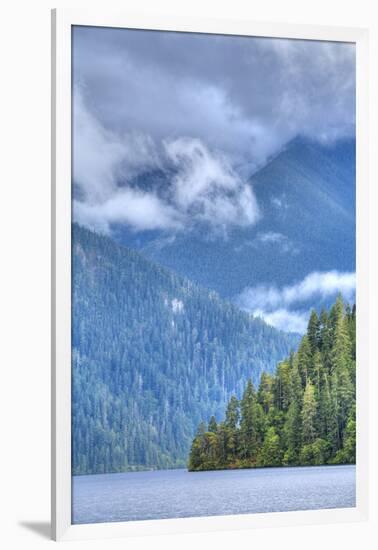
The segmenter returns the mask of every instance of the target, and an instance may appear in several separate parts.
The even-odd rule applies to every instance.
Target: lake
[[[333,466],[278,468],[192,472],[185,470],[171,470],[78,476],[73,477],[73,495],[72,518],[73,523],[89,523],[220,515],[351,507],[355,507],[355,466],[351,465]]]

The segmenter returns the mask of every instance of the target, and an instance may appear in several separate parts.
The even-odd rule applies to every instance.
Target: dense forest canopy
[[[86,474],[120,472],[135,469],[184,467],[197,426],[201,419],[214,415],[221,419],[228,401],[234,393],[239,399],[249,378],[257,384],[263,372],[272,373],[277,363],[298,345],[299,336],[280,332],[219,298],[216,293],[197,286],[188,280],[147,260],[139,254],[108,239],[74,224],[73,228],[72,407],[72,468],[74,474]]]
[[[291,465],[309,465],[355,463],[356,429],[355,413],[356,409],[355,379],[356,351],[355,337],[356,319],[355,305],[352,309],[339,298],[327,314],[324,309],[319,316],[313,311],[309,320],[307,334],[302,338],[298,351],[278,364],[275,374],[263,373],[256,392],[252,380],[248,380],[241,400],[233,395],[228,404],[224,419],[218,424],[214,415],[207,425],[201,423],[192,444],[189,459],[189,469],[193,471],[217,469]]]

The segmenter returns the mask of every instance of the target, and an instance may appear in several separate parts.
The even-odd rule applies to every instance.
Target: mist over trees
[[[191,471],[231,468],[246,468],[253,467],[355,463],[356,457],[356,397],[355,386],[356,348],[356,309],[344,304],[340,295],[328,313],[324,309],[319,316],[313,310],[309,320],[307,332],[303,337],[296,353],[291,353],[287,359],[279,363],[274,374],[262,373],[257,391],[251,379],[247,383],[241,399],[232,396],[228,404],[224,419],[218,424],[213,416],[207,426],[202,422],[192,443],[188,466]]]

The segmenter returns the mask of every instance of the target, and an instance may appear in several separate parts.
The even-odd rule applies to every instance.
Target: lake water
[[[332,466],[253,469],[200,472],[189,472],[185,470],[173,470],[78,476],[73,478],[73,494],[72,519],[73,523],[89,523],[220,515],[351,507],[355,507],[355,466],[351,465]]]

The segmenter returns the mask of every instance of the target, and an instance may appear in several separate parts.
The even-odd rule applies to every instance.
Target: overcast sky
[[[355,48],[353,44],[324,42],[85,27],[73,27],[73,178],[75,186],[74,218],[82,224],[110,235],[115,224],[124,224],[134,231],[159,230],[169,235],[190,230],[200,222],[222,238],[235,227],[257,225],[262,215],[253,190],[246,178],[299,134],[331,145],[336,139],[355,136]],[[291,290],[262,287],[245,290],[240,299],[251,311],[260,312],[271,324],[287,326],[291,314],[293,331],[305,326],[307,314],[289,311],[297,305],[286,302]],[[311,273],[304,281],[293,282],[295,291],[310,288],[313,295],[328,295],[324,288],[354,288],[354,274]],[[164,189],[143,176],[157,170],[165,172]],[[132,183],[136,176],[141,176],[137,187]],[[259,303],[249,303],[259,295]],[[284,235],[281,246],[288,246]]]
[[[355,48],[352,44],[307,41],[116,29],[76,27],[74,31],[74,82],[82,88],[88,108],[94,112],[106,129],[122,133],[134,130],[148,134],[156,140],[185,136],[203,139],[209,146],[223,149],[236,156],[246,154],[249,159],[261,161],[299,132],[320,139],[326,139],[353,134],[355,119]]]
[[[250,225],[258,221],[260,213],[252,189],[243,180],[243,165],[253,172],[297,134],[302,134],[325,142],[355,135],[355,48],[353,44],[102,28],[90,27],[73,27],[73,84],[74,92],[73,115],[73,175],[80,200],[75,201],[74,210],[77,220],[108,233],[112,223],[125,223],[137,231],[149,229],[180,230],[201,219],[214,226]],[[136,190],[127,185],[134,177],[156,168],[172,169],[176,176],[166,183],[169,197],[162,198],[153,190]]]

